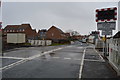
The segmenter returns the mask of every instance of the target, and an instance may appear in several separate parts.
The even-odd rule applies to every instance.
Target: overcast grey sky
[[[2,5],[2,15],[3,27],[5,27],[7,25],[19,24],[26,23],[30,23],[32,27],[38,30],[39,29],[47,29],[54,25],[59,28],[63,30],[64,31],[69,30],[69,29],[78,31],[81,34],[89,34],[89,32],[93,30],[97,30],[97,28],[95,20],[95,10],[99,8],[117,7],[117,2],[4,2]]]

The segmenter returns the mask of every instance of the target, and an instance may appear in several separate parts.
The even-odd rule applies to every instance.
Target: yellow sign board
[[[102,40],[105,41],[106,39],[106,37],[103,37]]]

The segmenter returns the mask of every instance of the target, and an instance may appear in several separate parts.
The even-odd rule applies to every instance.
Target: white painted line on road
[[[23,63],[27,61],[28,60],[20,60],[16,62],[9,65],[5,66],[2,68],[0,70],[7,69],[8,69],[17,65]]]
[[[84,47],[77,47],[78,49],[82,49]]]
[[[26,59],[28,58],[24,58],[14,57],[4,57],[0,56],[0,58],[4,58],[15,59]]]
[[[67,57],[65,57],[63,58],[64,60],[81,60],[81,59],[72,59],[72,58],[67,58]],[[52,57],[52,58],[59,59],[60,57]],[[62,59],[62,58],[61,59]]]
[[[117,66],[111,61],[109,61],[109,62],[114,69],[119,70]]]
[[[64,47],[60,48],[54,49],[53,50],[47,51],[42,54],[40,54],[27,58],[30,60],[32,60],[33,59],[41,56],[52,52],[55,51],[63,49]]]
[[[100,60],[95,60],[89,59],[85,59],[83,60],[88,61],[99,62],[104,62],[106,61]]]
[[[64,59],[70,60],[72,58],[68,58],[64,57]]]
[[[103,57],[99,54],[100,58],[104,61]]]
[[[57,59],[61,57],[53,57],[51,58],[56,58]]]
[[[82,61],[81,62],[79,74],[79,80],[82,76],[82,72],[84,63],[84,59],[86,50],[86,47],[83,52]]]
[[[42,53],[44,54],[40,54],[27,58],[25,58],[16,62],[9,65],[5,66],[2,68],[0,68],[0,72],[2,70],[11,68],[15,66],[23,63],[29,60],[32,60],[33,59],[41,56],[49,53],[57,50],[63,49],[64,47],[56,49],[55,49]],[[12,56],[11,58],[13,58]],[[18,59],[17,57],[16,59]]]
[[[97,50],[94,49],[96,48],[92,48],[95,50],[93,51],[96,51],[96,54],[97,52],[102,61],[105,61],[102,56],[101,56]]]
[[[80,59],[73,59],[76,60],[82,60]]]

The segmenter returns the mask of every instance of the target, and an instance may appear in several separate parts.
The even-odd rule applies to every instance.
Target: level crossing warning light
[[[111,8],[107,8],[101,9],[96,9],[96,22],[102,22],[109,21],[113,21],[117,20],[117,8],[115,7]]]

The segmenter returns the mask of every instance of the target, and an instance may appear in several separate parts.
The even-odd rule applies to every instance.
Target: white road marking
[[[78,49],[82,49],[84,47],[77,47]]]
[[[104,61],[103,57],[99,54],[100,58]]]
[[[73,59],[76,60],[82,60],[80,59]]]
[[[66,59],[70,60],[71,58],[64,57],[64,59]]]
[[[79,80],[82,76],[82,72],[84,63],[84,59],[86,50],[86,47],[83,52],[82,61],[81,62],[79,74]]]
[[[5,66],[2,68],[0,70],[7,69],[8,69],[17,65],[23,63],[27,61],[28,60],[23,60],[25,59],[21,60],[20,60],[16,62],[9,65]]]
[[[114,63],[110,61],[108,62],[112,65],[114,69],[118,70],[118,67],[114,64],[112,64]]]
[[[28,58],[23,58],[15,57],[11,57],[3,56],[5,57],[0,56],[0,58],[4,58],[13,59],[26,59]]]
[[[63,49],[64,47],[60,48],[54,49],[53,50],[47,51],[42,54],[40,54],[27,58],[30,60],[32,60],[33,59],[41,56],[52,52],[55,51]]]
[[[0,68],[0,71],[4,69],[8,69],[20,64],[21,64],[29,60],[32,60],[33,59],[41,56],[52,52],[55,51],[65,48],[63,47],[61,48],[59,48],[48,51],[43,53],[44,54],[40,54],[27,58],[21,58],[23,60],[20,60],[16,62],[9,65],[5,66],[2,68]],[[13,57],[8,57],[11,58],[15,58],[13,59],[17,58],[15,59],[21,59],[19,58]],[[6,58],[8,58],[7,56]],[[5,58],[5,57],[4,56],[4,58]]]
[[[80,59],[74,59],[66,57],[62,58],[65,60],[82,60]],[[63,59],[60,57],[53,57],[51,58],[60,59],[60,58]]]
[[[104,62],[106,61],[100,60],[95,60],[89,59],[85,59],[83,60],[88,61],[99,62]]]
[[[51,58],[56,58],[57,59],[61,57],[53,57]]]
[[[97,54],[98,54],[102,61],[105,61],[102,56],[101,56],[97,50],[96,51],[94,47],[93,50],[94,48],[94,52],[95,50]]]

